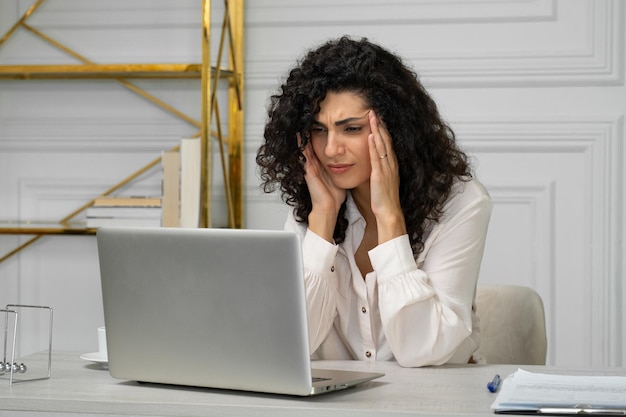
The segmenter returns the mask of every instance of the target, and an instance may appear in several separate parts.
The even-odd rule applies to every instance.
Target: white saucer
[[[88,353],[80,355],[80,358],[87,361],[98,363],[104,368],[108,368],[108,357],[104,355],[103,355],[99,352],[91,352],[93,353]]]

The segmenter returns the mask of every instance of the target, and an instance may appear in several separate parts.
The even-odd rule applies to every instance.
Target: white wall
[[[477,174],[489,189],[495,204],[483,265],[482,282],[523,284],[535,288],[545,300],[549,338],[549,364],[570,366],[617,366],[626,364],[626,324],[622,318],[626,298],[624,232],[626,199],[624,187],[626,89],[624,85],[625,7],[620,0],[517,0],[477,1],[473,0],[393,2],[378,0],[344,0],[329,2],[294,0],[250,0],[246,3],[245,72],[246,227],[281,229],[286,209],[276,196],[261,196],[253,158],[261,139],[267,99],[291,65],[311,45],[338,35],[366,36],[401,54],[417,71],[475,162]],[[42,219],[63,217],[67,213],[195,129],[107,81],[0,81],[0,218]],[[199,8],[196,1],[176,0],[87,2],[76,0],[49,0],[31,20],[97,62],[199,60]],[[96,348],[95,328],[103,323],[94,237],[48,237],[0,266],[0,304],[16,301],[52,305],[55,309],[55,348],[86,353]],[[22,32],[0,49],[0,63],[59,62],[60,56]],[[197,82],[148,82],[149,90],[198,115]],[[31,1],[5,0],[0,3],[0,33],[4,33]],[[133,190],[142,193],[158,193],[158,172],[146,176]],[[0,250],[5,251],[24,237],[0,236]]]

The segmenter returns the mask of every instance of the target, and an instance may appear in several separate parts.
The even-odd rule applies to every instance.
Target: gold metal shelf
[[[124,78],[181,79],[190,78],[199,79],[202,75],[202,64],[192,63],[169,64],[159,63],[146,63],[144,64],[79,64],[57,65],[20,65],[12,66],[8,65],[0,66],[0,79],[21,79],[25,80],[44,79],[113,79]],[[211,68],[211,75],[219,74],[220,79],[227,79],[233,76],[233,71],[225,68]]]
[[[95,235],[96,229],[90,228],[86,228],[84,223],[80,222],[70,222],[63,224],[56,222],[0,222],[0,234],[19,235],[32,235],[29,239],[24,242],[0,257],[0,263],[18,253],[22,250],[30,246],[40,239],[44,236],[53,235]]]
[[[76,222],[64,224],[52,221],[49,222],[25,222],[21,223],[17,222],[0,222],[0,229],[2,234],[25,235],[92,235],[96,233],[96,228],[86,228],[85,222]]]
[[[215,65],[210,62],[210,28],[211,0],[202,0],[202,63],[154,63],[108,64],[96,63],[28,24],[26,20],[47,0],[35,0],[33,4],[0,40],[0,47],[20,28],[27,31],[76,60],[81,64],[36,65],[0,65],[0,80],[77,79],[111,79],[177,117],[198,128],[202,145],[201,196],[201,214],[200,227],[210,227],[211,209],[210,205],[211,171],[209,156],[212,148],[211,138],[217,138],[230,228],[243,228],[243,55],[243,0],[224,0],[224,14]],[[158,79],[199,79],[201,83],[201,119],[197,120],[187,115],[132,83],[127,79]],[[85,225],[72,219],[94,203],[93,199],[57,222],[45,223],[30,222],[22,223],[0,222],[0,234],[31,235],[30,239],[0,257],[0,263],[47,235],[93,235],[96,229],[86,229]],[[228,134],[222,134],[219,108],[216,96],[216,86],[219,80],[227,80],[228,96]],[[160,162],[159,156],[99,195],[104,196],[112,194]],[[216,132],[210,129],[213,118],[217,127]],[[227,56],[223,68],[222,59],[224,50]]]

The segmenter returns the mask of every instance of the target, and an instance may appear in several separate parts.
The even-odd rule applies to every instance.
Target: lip
[[[328,164],[328,169],[331,173],[336,174],[341,174],[346,172],[353,166],[350,164]]]

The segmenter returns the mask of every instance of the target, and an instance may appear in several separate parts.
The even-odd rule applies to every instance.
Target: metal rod
[[[0,40],[0,46],[7,40],[12,36],[19,26],[23,25],[26,20],[36,11],[45,0],[39,0],[31,6],[24,14],[3,36]]]
[[[122,78],[116,78],[116,80],[126,88],[147,99],[158,106],[173,114],[191,124],[197,127],[200,127],[201,123],[179,111],[173,107],[152,95],[146,91]],[[43,40],[73,57],[86,64],[95,64],[94,62],[62,44],[34,28],[28,25],[24,25],[24,27]]]
[[[6,254],[1,257],[0,259],[0,263],[1,263],[15,254],[34,243],[44,235],[37,235],[26,242],[20,245]]]
[[[201,36],[202,48],[201,94],[201,154],[200,207],[200,227],[211,227],[211,171],[212,169],[210,157],[211,153],[211,144],[209,140],[209,134],[211,122],[212,108],[210,99],[211,95],[210,58],[210,33],[211,4],[210,0],[202,0],[202,32]]]

